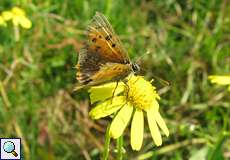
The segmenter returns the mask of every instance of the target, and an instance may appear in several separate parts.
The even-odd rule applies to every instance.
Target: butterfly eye
[[[134,72],[139,72],[140,70],[140,69],[139,65],[138,65],[134,63],[132,64],[132,68]]]

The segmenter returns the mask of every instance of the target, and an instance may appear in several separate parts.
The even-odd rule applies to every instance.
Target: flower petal
[[[17,7],[13,7],[12,10],[13,13],[17,16],[24,16],[25,14],[24,10],[20,9],[22,8]]]
[[[153,107],[150,107],[150,108],[146,110],[147,114],[147,118],[151,134],[154,141],[157,146],[160,146],[162,144],[162,140],[161,135],[156,122],[154,116],[154,112],[156,112]]]
[[[122,92],[124,88],[124,84],[122,83],[118,83],[118,85],[115,91],[116,83],[116,82],[113,83],[109,83],[102,85],[94,87],[92,87],[88,90],[90,94],[90,96],[91,104],[92,104],[98,101],[102,101],[113,96],[113,93],[115,89],[114,97],[115,96]]]
[[[2,14],[3,19],[6,21],[11,20],[13,17],[13,13],[9,11],[3,11]]]
[[[131,146],[133,150],[138,150],[136,151],[140,150],[140,149],[142,145],[143,139],[144,125],[144,121],[143,112],[142,110],[137,108],[133,116],[131,127]]]
[[[27,18],[23,16],[20,16],[20,21],[19,22],[23,28],[27,29],[31,28],[32,24],[30,20]]]
[[[0,18],[0,26],[6,26],[6,24],[3,18],[2,17],[1,15]]]
[[[230,75],[222,76],[212,75],[208,77],[210,79],[211,83],[216,83],[220,85],[225,85],[230,84]]]
[[[126,103],[121,109],[113,120],[111,124],[110,130],[109,132],[110,136],[116,139],[117,138],[121,136],[129,121],[130,121],[133,109],[133,107],[130,103]]]
[[[151,106],[148,108],[152,108],[152,110],[155,110],[153,111],[158,112],[159,108],[159,104],[157,100],[155,100],[157,99],[153,100]]]
[[[163,131],[168,138],[169,135],[169,131],[165,123],[165,122],[161,116],[159,112],[154,112],[154,117],[158,125]]]
[[[108,100],[104,102],[99,104],[90,111],[89,114],[93,119],[97,119],[108,116],[109,115],[117,111],[126,103],[124,97],[122,96],[117,96],[119,97],[115,97],[111,100],[113,101],[109,100]]]

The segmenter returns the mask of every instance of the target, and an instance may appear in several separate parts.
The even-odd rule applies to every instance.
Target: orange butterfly
[[[78,72],[76,73],[77,79],[80,83],[80,86],[75,87],[75,91],[84,87],[96,86],[104,83],[111,82],[117,82],[127,77],[130,73],[139,71],[139,67],[136,63],[131,63],[127,52],[124,48],[119,38],[115,33],[112,27],[104,15],[96,11],[96,15],[93,18],[87,29],[88,40],[80,51],[78,61],[78,63],[76,67]]]

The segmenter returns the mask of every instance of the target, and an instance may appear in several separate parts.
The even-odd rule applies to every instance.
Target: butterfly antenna
[[[162,85],[166,86],[170,86],[170,83],[167,81],[157,76],[152,75],[153,78],[159,81]]]
[[[148,49],[147,52],[144,54],[135,59],[134,62],[138,62],[141,61],[142,58],[151,54],[151,53]]]

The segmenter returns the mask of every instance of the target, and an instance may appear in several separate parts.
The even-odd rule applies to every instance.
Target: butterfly
[[[137,73],[140,69],[138,65],[134,63],[131,63],[128,53],[123,46],[119,38],[115,33],[112,27],[109,22],[106,18],[102,13],[96,12],[96,13],[92,20],[87,28],[87,36],[88,38],[86,42],[80,50],[79,53],[78,62],[76,66],[77,70],[76,78],[81,84],[74,89],[79,91],[79,89],[88,87],[95,86],[110,82],[117,82],[123,80],[131,73]]]

